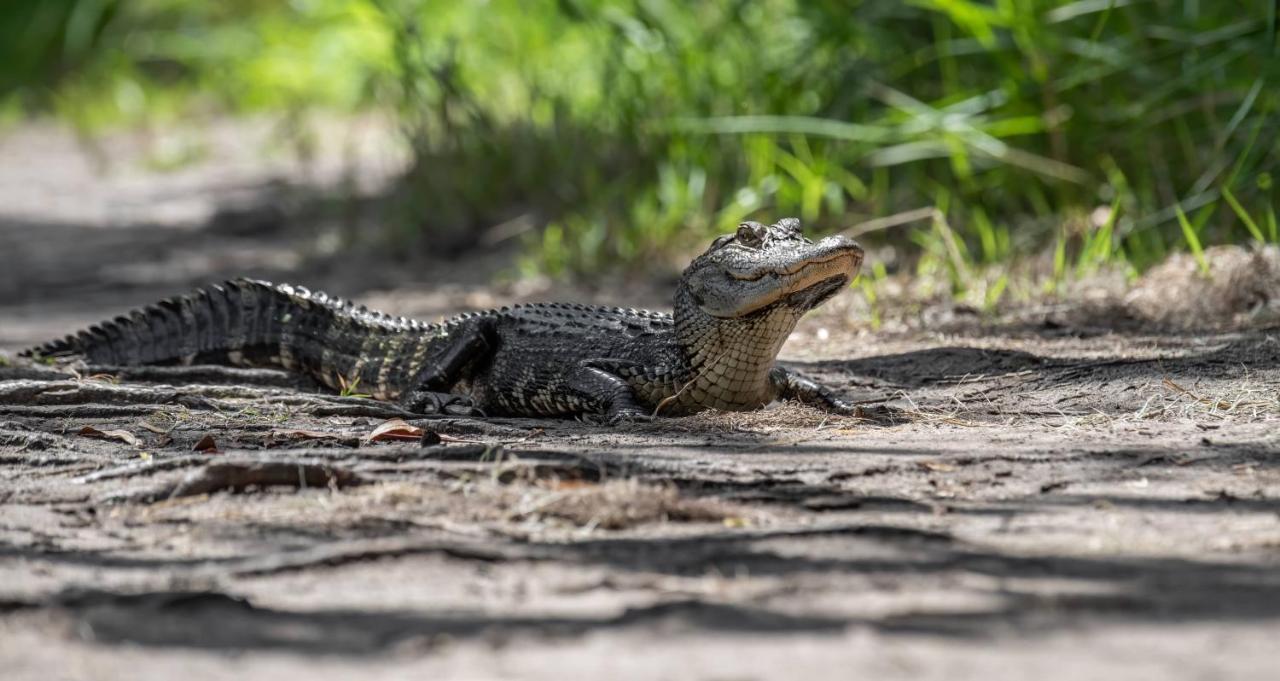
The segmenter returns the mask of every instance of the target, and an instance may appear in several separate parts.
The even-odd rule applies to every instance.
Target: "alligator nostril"
[[[791,217],[780,219],[774,227],[788,235],[798,235],[802,232],[800,220],[798,218]]]

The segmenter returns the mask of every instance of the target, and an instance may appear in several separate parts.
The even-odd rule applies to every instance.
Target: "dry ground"
[[[752,414],[712,414],[612,429],[565,421],[409,417],[395,441],[368,438],[399,413],[386,404],[322,394],[292,377],[271,371],[89,370],[73,376],[11,360],[0,372],[0,662],[6,679],[367,677],[752,679],[757,678],[1275,678],[1280,617],[1280,328],[1159,334],[1104,316],[1062,323],[1060,310],[891,334],[870,333],[839,309],[806,321],[786,350],[788,361],[865,404],[864,419],[836,418],[790,405]],[[419,316],[559,292],[485,286],[485,263],[421,270],[299,263],[289,234],[267,228],[246,235],[141,221],[0,218],[0,238],[14,253],[0,282],[0,348],[12,350],[213,277],[245,272],[295,279]]]

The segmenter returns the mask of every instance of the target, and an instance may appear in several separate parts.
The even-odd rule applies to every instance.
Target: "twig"
[[[187,475],[175,484],[169,484],[134,493],[108,497],[106,501],[131,501],[147,503],[162,500],[209,494],[220,491],[240,491],[253,486],[289,486],[301,488],[342,488],[362,484],[366,481],[352,471],[329,464],[295,460],[273,461],[223,461],[207,464]]]
[[[935,207],[924,207],[866,221],[855,225],[843,231],[842,233],[853,238],[872,232],[935,217],[939,213]]]

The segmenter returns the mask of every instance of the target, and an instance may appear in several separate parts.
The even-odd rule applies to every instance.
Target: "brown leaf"
[[[550,483],[551,488],[559,490],[575,490],[595,487],[598,484],[592,481],[578,479],[567,479],[563,480],[556,480]]]
[[[214,454],[219,452],[219,450],[216,442],[212,436],[206,433],[193,447],[193,451],[196,451],[208,454]]]
[[[109,430],[105,431],[89,426],[85,426],[77,433],[81,436],[121,442],[133,446],[138,446],[141,444],[138,438],[129,432],[122,430]]]
[[[423,429],[412,425],[399,418],[393,418],[382,423],[364,438],[364,442],[396,441],[420,441],[424,433]]]

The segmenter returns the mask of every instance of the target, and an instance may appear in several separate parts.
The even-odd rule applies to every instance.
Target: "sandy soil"
[[[1280,328],[1161,334],[1095,317],[1086,329],[1033,310],[996,324],[963,319],[925,331],[874,333],[839,305],[806,321],[785,351],[787,361],[864,403],[866,419],[837,418],[789,405],[751,414],[710,414],[613,429],[565,421],[409,417],[401,441],[368,441],[375,428],[402,415],[389,405],[328,395],[280,372],[163,369],[69,375],[10,359],[0,370],[0,660],[6,679],[370,677],[755,679],[760,678],[1274,678],[1280,625]],[[0,214],[0,241],[10,248],[0,285],[0,349],[11,351],[210,279],[244,273],[294,280],[422,318],[512,300],[564,295],[660,306],[662,284],[590,292],[535,285],[490,286],[503,257],[425,267],[326,258],[314,246],[324,229],[268,221],[258,230],[226,230],[226,221],[141,220],[139,202],[127,219],[92,220],[70,212]],[[40,154],[15,155],[39,136],[5,138],[0,166]],[[270,203],[273,177],[251,177],[264,193],[239,219]],[[183,178],[195,188],[211,186],[218,164]]]

